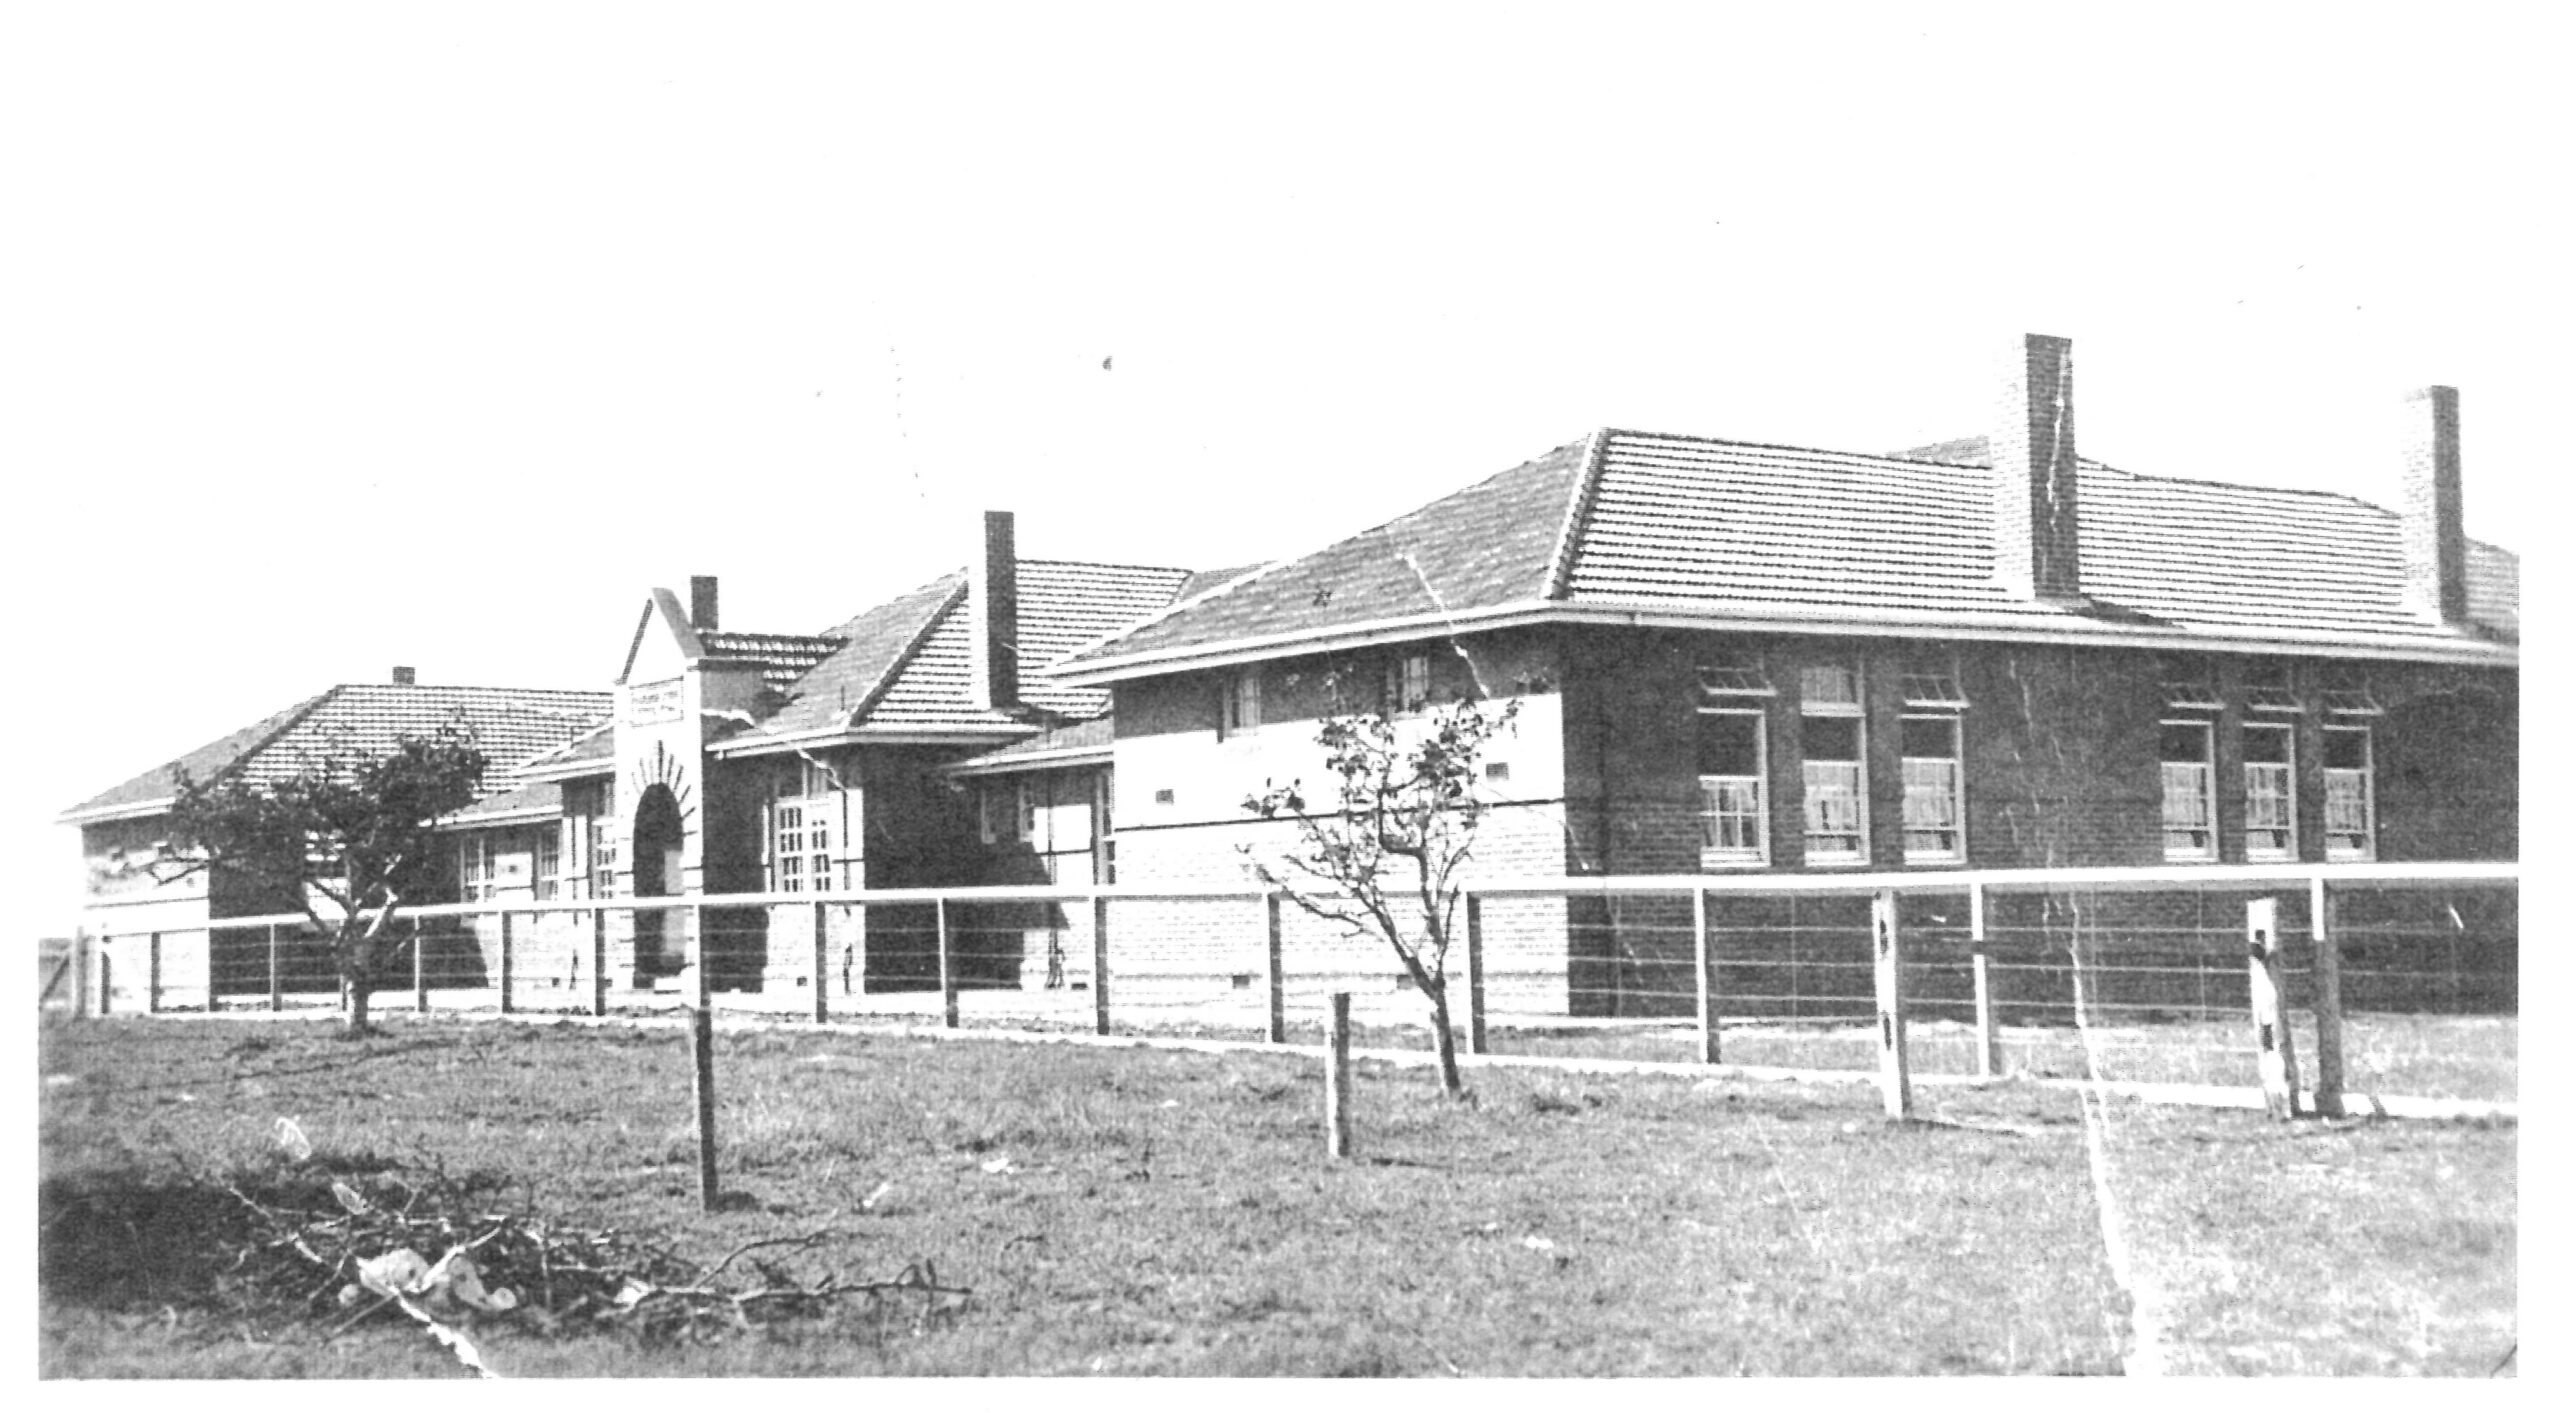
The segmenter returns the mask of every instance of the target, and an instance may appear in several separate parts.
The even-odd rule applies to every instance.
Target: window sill
[[[1870,860],[1862,856],[1858,857],[1831,856],[1820,858],[1807,858],[1804,865],[1810,869],[1849,869],[1869,866]]]
[[[1962,855],[1939,855],[1917,856],[1905,855],[1904,866],[1916,868],[1961,868],[1966,862]]]
[[[1701,869],[1708,870],[1768,869],[1769,861],[1764,857],[1734,855],[1736,856],[1703,856],[1700,861]]]

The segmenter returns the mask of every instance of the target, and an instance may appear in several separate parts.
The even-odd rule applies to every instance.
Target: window
[[[2213,861],[2218,855],[2214,801],[2213,728],[2208,722],[2168,721],[2161,726],[2163,858],[2172,861]]]
[[[1041,783],[1038,777],[1025,776],[1017,779],[1013,791],[1014,839],[1036,843],[1041,837],[1039,826],[1039,807],[1041,800]]]
[[[563,824],[537,828],[534,843],[534,883],[533,896],[538,900],[550,900],[560,897],[562,878],[563,837],[567,826]]]
[[[2293,748],[2295,735],[2289,725],[2251,723],[2243,728],[2246,850],[2252,860],[2291,860],[2296,852]]]
[[[1261,719],[1259,674],[1252,670],[1247,670],[1225,678],[1221,696],[1220,736],[1225,739],[1257,731]]]
[[[496,852],[488,835],[471,835],[461,841],[460,868],[464,902],[481,902],[493,899],[496,894]]]
[[[1426,707],[1430,699],[1430,655],[1423,650],[1401,654],[1389,663],[1385,697],[1386,710],[1391,714],[1415,712]]]
[[[825,767],[814,761],[793,762],[776,782],[772,814],[773,890],[786,893],[833,891],[833,823],[838,803]]]
[[[979,842],[983,845],[992,845],[998,842],[1009,802],[1004,799],[1005,787],[996,781],[981,780],[976,791]]]
[[[1097,772],[1095,791],[1095,835],[1097,847],[1096,882],[1106,885],[1116,881],[1116,837],[1113,826],[1114,776],[1109,768]]]
[[[1804,786],[1804,845],[1807,864],[1861,863],[1868,857],[1863,700],[1859,674],[1854,664],[1807,664],[1800,671]]]
[[[1703,829],[1702,864],[1767,863],[1765,714],[1760,709],[1712,706],[1699,710],[1697,767],[1701,791]]]
[[[2208,663],[2199,659],[2174,658],[2164,661],[2162,686],[2165,706],[2170,713],[2218,713],[2223,707],[2222,695],[2216,686],[2213,670]]]
[[[614,873],[619,859],[611,832],[615,803],[614,783],[609,779],[601,783],[592,815],[588,818],[588,896],[598,898],[614,896]]]
[[[2326,858],[2336,861],[2370,861],[2375,858],[2373,773],[2369,730],[2362,727],[2328,727],[2323,732],[2324,827]]]
[[[1961,721],[1951,717],[1905,717],[1902,724],[1903,844],[1906,860],[1918,862],[1959,862],[1964,856],[1961,744]]]

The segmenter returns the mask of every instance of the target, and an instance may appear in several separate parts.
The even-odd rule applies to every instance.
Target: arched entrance
[[[642,898],[669,896],[683,891],[682,853],[684,833],[682,812],[671,790],[663,783],[646,788],[638,802],[633,825],[633,894]],[[683,929],[670,911],[642,911],[634,914],[634,986],[647,986],[659,977],[680,973],[686,964]]]

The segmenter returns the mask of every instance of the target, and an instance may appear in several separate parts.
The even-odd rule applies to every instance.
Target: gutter
[[[1550,623],[1700,631],[1755,632],[1841,637],[1916,631],[1971,641],[2015,642],[2178,651],[2233,650],[2293,656],[2381,655],[2394,660],[2442,664],[2515,667],[2521,658],[2517,646],[2462,638],[2306,633],[2253,634],[2125,628],[2081,622],[2069,627],[2030,627],[1982,614],[1920,615],[1808,609],[1800,617],[1763,609],[1752,615],[1527,601],[1487,607],[1228,640],[1212,645],[1173,648],[1084,662],[1052,663],[1047,675],[1065,684],[1099,686],[1174,672],[1238,665],[1272,658]]]

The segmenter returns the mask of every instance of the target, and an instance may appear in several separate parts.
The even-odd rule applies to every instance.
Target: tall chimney
[[[719,628],[718,599],[718,580],[715,576],[695,575],[690,578],[690,610],[691,626],[697,631],[715,631]]]
[[[2077,599],[2080,595],[2077,520],[2077,463],[2071,345],[2067,338],[2027,333],[2007,358],[2000,399],[1988,441],[1992,480],[1994,580],[2014,592],[2041,599]]]
[[[1018,707],[1017,614],[1018,601],[1012,513],[992,510],[985,512],[969,586],[972,674],[977,703],[984,708],[1008,712]]]
[[[2408,602],[2415,613],[2432,623],[2458,624],[2468,620],[2466,542],[2463,525],[2457,389],[2433,385],[2408,393],[2402,415],[2403,477],[2402,533]]]
[[[392,669],[391,684],[400,687],[416,686],[416,674],[413,666],[396,666]]]

